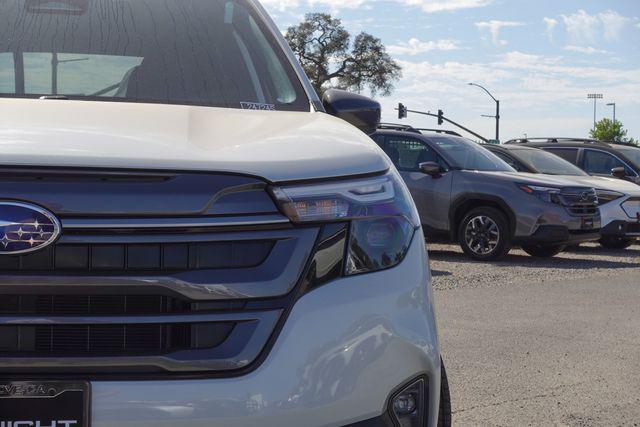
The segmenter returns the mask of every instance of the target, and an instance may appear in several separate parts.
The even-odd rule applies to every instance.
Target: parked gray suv
[[[380,128],[372,137],[384,150],[397,167],[410,190],[417,205],[426,236],[431,240],[458,241],[467,255],[479,260],[492,260],[505,256],[513,246],[520,245],[529,255],[542,257],[553,256],[562,251],[567,244],[598,240],[601,223],[596,192],[567,178],[520,173],[492,153],[470,140],[446,133],[424,132],[413,128],[386,125]]]

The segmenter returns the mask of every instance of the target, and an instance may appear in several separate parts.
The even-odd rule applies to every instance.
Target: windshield
[[[455,168],[465,170],[494,171],[515,172],[515,170],[500,158],[478,144],[470,140],[464,138],[451,136],[429,136],[429,140],[433,142],[440,150],[451,166]]]
[[[0,0],[0,96],[22,97],[61,96],[72,99],[102,100],[197,105],[249,109],[309,111],[310,105],[301,84],[282,50],[250,5],[244,0]]]
[[[638,168],[640,168],[640,148],[630,147],[614,147],[618,150]]]
[[[586,176],[588,174],[567,161],[551,153],[537,149],[514,149],[509,152],[520,160],[529,165],[538,173],[556,175]]]

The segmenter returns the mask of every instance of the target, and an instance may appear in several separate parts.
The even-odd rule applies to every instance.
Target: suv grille
[[[598,212],[598,199],[596,191],[593,189],[577,188],[564,188],[560,194],[560,200],[570,214],[576,216],[595,216]]]
[[[100,179],[85,179],[97,173],[89,171],[48,171],[27,169],[0,174],[0,193],[6,199],[22,200],[51,211],[62,223],[62,233],[57,243],[37,252],[15,256],[0,255],[0,375],[25,374],[114,374],[203,373],[237,371],[254,363],[271,338],[282,315],[293,302],[292,293],[300,281],[320,231],[318,227],[294,227],[278,211],[265,189],[266,184],[251,177],[190,173],[163,174],[160,180],[153,174],[100,171]]]

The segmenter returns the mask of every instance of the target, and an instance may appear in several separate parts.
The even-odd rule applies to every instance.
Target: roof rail
[[[451,130],[439,129],[419,128],[417,128],[418,131],[425,132],[431,132],[456,136],[462,137],[462,135],[456,132]]]
[[[506,142],[503,144],[521,144],[541,142],[546,143],[575,142],[587,144],[602,145],[607,145],[607,143],[605,142],[593,139],[585,138],[559,137],[535,137],[531,138],[525,138],[513,139]]]
[[[405,131],[415,133],[419,133],[421,132],[417,129],[416,129],[409,125],[398,124],[392,123],[380,123],[378,127],[378,129],[383,130],[392,130]]]
[[[383,130],[393,130],[406,131],[416,133],[427,132],[431,132],[456,136],[463,136],[458,133],[454,131],[450,130],[441,129],[419,128],[415,128],[410,125],[397,124],[391,123],[381,123],[378,127],[378,129]]]

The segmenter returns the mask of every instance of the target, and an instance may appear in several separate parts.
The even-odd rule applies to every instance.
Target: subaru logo
[[[30,253],[44,248],[56,241],[60,234],[61,228],[60,224],[53,214],[42,208],[29,204],[17,202],[0,202],[0,255],[10,255]]]

